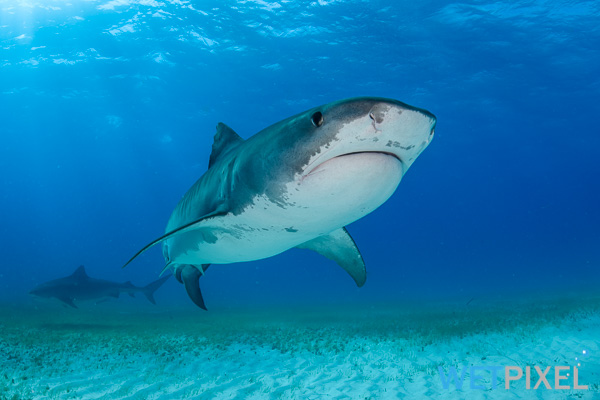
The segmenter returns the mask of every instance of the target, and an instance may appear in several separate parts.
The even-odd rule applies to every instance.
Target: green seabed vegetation
[[[418,374],[436,375],[438,366],[465,361],[446,354],[435,356],[441,346],[458,347],[461,354],[483,360],[490,355],[507,358],[507,362],[524,363],[504,354],[497,340],[500,335],[517,347],[534,342],[539,329],[553,327],[576,333],[579,325],[600,314],[600,296],[588,295],[512,299],[508,301],[484,301],[479,299],[457,302],[407,302],[388,304],[294,308],[262,308],[238,310],[219,309],[203,312],[194,308],[176,309],[161,307],[141,310],[115,303],[108,307],[73,310],[55,306],[35,306],[3,304],[0,308],[0,399],[57,398],[101,398],[103,394],[113,398],[129,396],[145,398],[162,391],[180,397],[195,396],[222,383],[241,379],[256,392],[268,392],[270,387],[262,378],[279,364],[291,378],[294,373],[289,367],[294,363],[300,368],[327,366],[329,362],[346,363],[348,367],[337,379],[350,378],[371,379],[364,366],[381,370],[395,366],[385,377],[386,381],[410,380]],[[525,360],[532,364],[555,364],[563,360]],[[266,360],[274,361],[258,368],[252,366]],[[598,376],[589,389],[598,391]],[[193,382],[202,382],[207,386],[200,388]],[[287,387],[291,394],[300,388]]]

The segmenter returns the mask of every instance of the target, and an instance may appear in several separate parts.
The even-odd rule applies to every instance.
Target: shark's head
[[[54,289],[50,282],[49,282],[38,285],[29,292],[30,295],[45,298],[53,297],[55,293],[54,294]]]
[[[308,135],[314,137],[320,145],[312,149],[313,153],[307,163],[303,164],[301,177],[305,177],[313,173],[326,163],[336,162],[347,156],[372,154],[378,159],[377,155],[394,157],[400,164],[404,173],[433,138],[436,121],[435,116],[427,111],[413,107],[395,100],[378,98],[355,98],[332,103],[305,112],[300,118],[306,121]],[[309,140],[305,143],[308,147],[315,146],[315,140]]]
[[[277,171],[277,176],[270,176],[264,192],[273,201],[283,206],[292,205],[314,210],[319,215],[329,214],[341,216],[331,224],[349,223],[371,212],[389,198],[395,190],[403,175],[432,140],[436,123],[436,117],[429,112],[392,99],[363,97],[338,101],[314,108],[278,123],[267,129],[272,134],[256,137],[263,139],[260,148],[264,149],[258,162],[269,172]]]

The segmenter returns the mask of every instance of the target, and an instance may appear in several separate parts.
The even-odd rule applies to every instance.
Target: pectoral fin
[[[359,250],[346,228],[341,228],[326,235],[320,236],[297,246],[297,248],[310,249],[334,261],[350,274],[359,288],[366,282],[366,270],[364,262]]]
[[[220,216],[227,214],[227,211],[217,210],[196,220],[175,229],[167,233],[151,242],[145,246],[140,250],[121,267],[124,268],[129,264],[136,258],[144,252],[153,246],[161,242],[174,236],[188,231],[196,228],[199,224],[204,222],[208,219]]]

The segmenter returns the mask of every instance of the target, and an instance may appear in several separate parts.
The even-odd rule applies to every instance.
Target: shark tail
[[[169,279],[170,275],[165,277],[161,278],[141,288],[142,293],[145,295],[152,304],[156,304],[155,300],[153,296],[155,291],[163,285],[165,281]]]

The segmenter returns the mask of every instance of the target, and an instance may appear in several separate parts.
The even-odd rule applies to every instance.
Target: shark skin
[[[359,287],[366,282],[366,270],[362,256],[345,227],[375,210],[393,194],[404,174],[433,138],[436,119],[430,112],[392,99],[362,97],[343,100],[316,107],[276,123],[245,140],[223,123],[218,123],[208,169],[177,204],[167,224],[166,233],[143,248],[127,263],[152,246],[162,242],[166,265],[185,286],[192,301],[201,308],[206,309],[197,281],[210,264],[224,264],[257,260],[273,256],[295,247],[313,250],[336,262],[349,273]]]
[[[143,293],[152,304],[156,304],[153,295],[156,290],[168,279],[168,276],[159,279],[143,287],[134,286],[131,282],[119,283],[89,277],[86,272],[84,266],[79,266],[73,274],[66,277],[53,280],[39,285],[29,292],[33,295],[44,298],[55,298],[74,308],[78,308],[75,302],[86,301],[91,301],[100,302],[110,297],[118,298],[121,293],[126,293],[133,297],[138,292]]]

